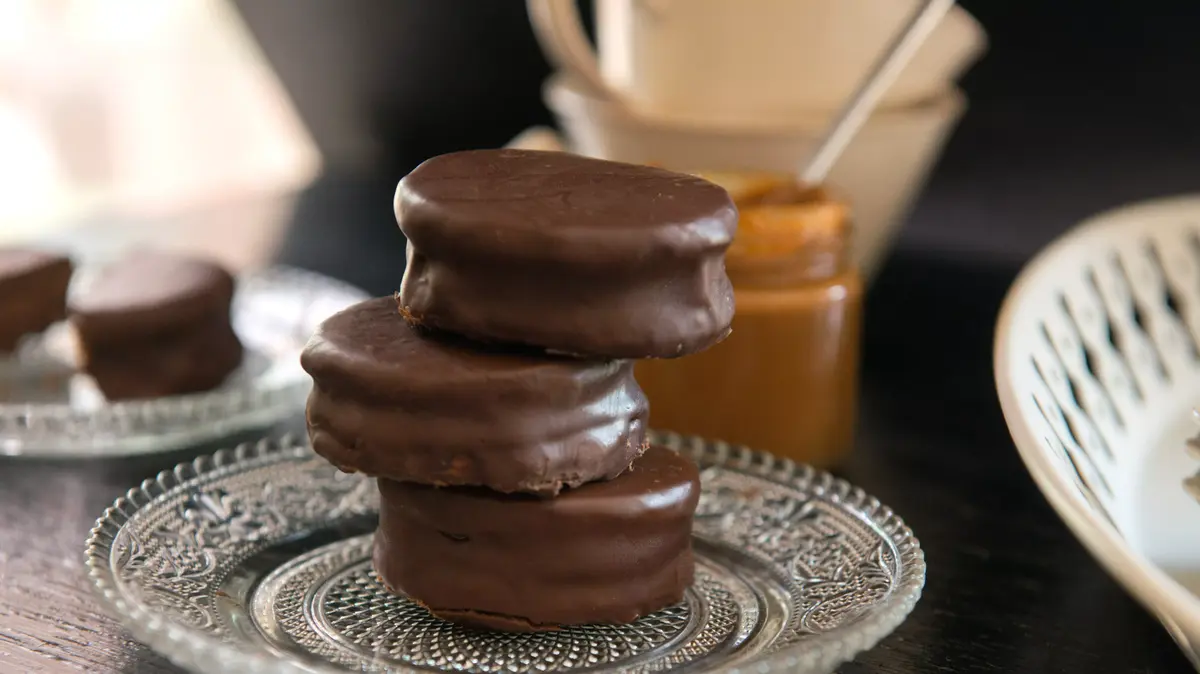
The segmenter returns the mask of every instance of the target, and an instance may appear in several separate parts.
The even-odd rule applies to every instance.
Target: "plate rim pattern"
[[[114,545],[123,527],[140,511],[188,484],[225,472],[312,457],[307,443],[287,435],[238,445],[180,464],[130,489],[105,510],[88,535],[83,556],[88,577],[103,607],[140,641],[179,666],[194,671],[241,671],[253,674],[333,674],[344,670],[311,663],[302,664],[241,643],[233,643],[173,622],[123,597],[113,573],[111,559]],[[654,442],[685,453],[702,464],[715,464],[781,484],[826,499],[860,515],[884,533],[894,546],[902,569],[891,592],[873,609],[849,623],[796,644],[746,660],[724,670],[733,674],[764,674],[801,671],[827,671],[869,649],[896,629],[909,615],[921,596],[927,574],[924,553],[912,530],[892,510],[862,489],[824,471],[739,445],[653,430]]]

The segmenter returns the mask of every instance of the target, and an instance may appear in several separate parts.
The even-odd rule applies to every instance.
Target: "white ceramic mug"
[[[855,89],[879,55],[918,5],[917,0],[595,0],[598,48],[594,50],[583,29],[575,0],[527,0],[531,22],[544,51],[555,65],[602,96],[619,101],[640,114],[695,123],[728,126],[779,125],[797,115],[838,108]],[[923,101],[948,90],[959,74],[981,54],[986,41],[982,30],[969,14],[957,7],[943,20],[880,103],[885,107]]]

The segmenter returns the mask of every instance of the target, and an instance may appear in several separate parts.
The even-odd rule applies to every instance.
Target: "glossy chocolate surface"
[[[678,602],[694,577],[691,543],[692,518],[701,492],[697,466],[668,448],[652,447],[620,477],[567,490],[554,499],[498,494],[485,489],[432,487],[380,480],[381,510],[374,555],[375,568],[389,588],[419,601],[440,617],[485,628],[518,631],[552,629],[563,624],[624,623]]]
[[[627,361],[569,359],[522,349],[489,347],[465,342],[450,335],[427,335],[405,322],[393,297],[365,301],[335,315],[322,324],[301,355],[301,364],[315,378],[306,416],[314,450],[342,469],[390,479],[440,485],[480,485],[504,492],[557,493],[560,488],[620,474],[644,450],[647,403]]]
[[[736,231],[737,211],[725,190],[700,178],[655,168],[592,159],[569,154],[505,149],[450,153],[426,161],[400,182],[395,197],[396,219],[409,240],[408,265],[400,291],[401,301],[416,322],[483,341],[527,344],[557,352],[619,358],[674,357],[704,349],[726,337],[735,305],[722,258]]]

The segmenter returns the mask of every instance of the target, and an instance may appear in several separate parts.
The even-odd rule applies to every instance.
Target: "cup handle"
[[[576,0],[527,0],[527,11],[536,37],[549,61],[557,68],[567,71],[596,93],[613,100],[622,99],[621,94],[606,82],[600,71],[596,54],[584,31]]]

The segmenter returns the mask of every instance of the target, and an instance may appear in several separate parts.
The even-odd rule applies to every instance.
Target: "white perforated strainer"
[[[1025,268],[1009,292],[998,320],[995,345],[995,379],[1004,414],[1015,442],[1033,478],[1065,522],[1110,573],[1149,610],[1156,615],[1200,670],[1200,505],[1189,497],[1181,482],[1197,468],[1182,448],[1194,429],[1190,412],[1200,400],[1200,197],[1183,197],[1142,203],[1096,216],[1053,244]]]

